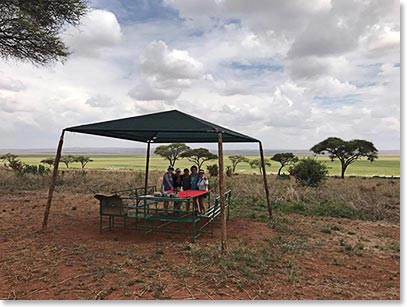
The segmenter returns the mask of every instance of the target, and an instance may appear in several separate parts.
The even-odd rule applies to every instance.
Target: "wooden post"
[[[218,137],[218,154],[219,158],[218,162],[219,166],[219,192],[220,196],[221,214],[221,250],[224,254],[227,250],[227,234],[226,223],[225,200],[224,177],[223,153],[222,133],[221,131],[217,131]]]
[[[63,130],[60,137],[59,143],[57,148],[56,157],[54,163],[53,174],[49,190],[46,208],[44,214],[43,222],[42,226],[42,230],[45,231],[47,227],[47,225],[50,209],[56,182],[58,174],[58,169],[61,156],[62,149],[65,130]]]
[[[147,141],[147,147],[146,164],[145,181],[145,189],[144,194],[147,195],[148,180],[149,170],[150,151],[150,141]]]
[[[265,190],[267,202],[268,211],[270,220],[272,219],[272,208],[269,197],[269,193],[267,181],[266,171],[264,157],[263,151],[262,144],[263,143],[259,142],[260,155],[261,159],[262,168],[264,183]]]

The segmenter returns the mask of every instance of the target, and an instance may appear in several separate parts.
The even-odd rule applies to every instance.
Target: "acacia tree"
[[[292,153],[278,153],[272,156],[271,160],[281,163],[281,166],[278,171],[278,176],[280,176],[281,170],[287,165],[296,163],[298,160],[298,158]]]
[[[30,62],[37,64],[44,65],[54,61],[63,60],[69,55],[69,51],[63,42],[60,36],[61,31],[66,24],[77,25],[81,17],[88,11],[87,0],[3,0],[0,3],[0,57],[5,58],[13,58]]]
[[[249,159],[244,156],[240,155],[231,155],[233,156],[229,156],[230,161],[231,159],[232,165],[232,173],[234,174],[236,170],[237,165],[240,163],[244,162],[249,163]]]
[[[11,169],[17,174],[21,176],[25,175],[24,174],[24,163],[20,160],[18,159],[18,155],[10,154],[12,153],[7,153],[7,154],[0,156],[0,160],[6,161],[5,162],[5,166]]]
[[[181,154],[191,149],[190,148],[190,147],[182,143],[172,143],[174,144],[166,145],[162,145],[157,147],[154,152],[155,154],[160,156],[168,160],[170,165],[175,166],[176,161],[181,157]]]
[[[54,165],[55,159],[51,157],[44,159],[40,161],[40,163],[47,164],[51,167]]]
[[[344,179],[344,175],[346,170],[348,166],[356,160],[363,157],[367,157],[367,161],[368,160],[372,162],[379,157],[377,155],[378,151],[373,144],[374,143],[364,140],[357,140],[345,141],[339,138],[335,137],[330,137],[325,140],[313,146],[310,150],[317,154],[323,154],[328,153],[332,162],[337,157],[341,163],[341,178]]]
[[[250,160],[249,165],[250,165],[252,169],[254,169],[258,168],[260,172],[261,175],[262,173],[262,163],[260,158],[256,159]],[[266,161],[265,162],[265,166],[271,166],[271,163]]]
[[[210,160],[216,159],[219,157],[215,154],[211,153],[208,149],[203,148],[200,148],[196,149],[191,149],[187,151],[182,153],[180,156],[184,158],[186,158],[190,161],[194,163],[198,166],[198,169],[201,169],[203,163]]]
[[[74,158],[74,162],[78,162],[81,164],[81,168],[83,171],[88,162],[92,162],[93,161],[90,157],[86,156],[77,156],[75,157]]]
[[[67,156],[63,156],[60,158],[60,162],[65,164],[67,168],[69,168],[69,164],[74,162],[76,161],[76,157],[72,155],[65,155]]]

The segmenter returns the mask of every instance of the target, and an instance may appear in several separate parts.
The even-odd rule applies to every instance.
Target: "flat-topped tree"
[[[270,159],[277,162],[280,162],[281,165],[278,171],[278,176],[280,176],[281,170],[287,165],[296,163],[298,160],[298,158],[292,153],[278,153],[274,155],[272,155],[274,156]]]
[[[66,166],[66,168],[69,168],[69,164],[70,164],[76,161],[76,157],[72,155],[66,155],[61,157],[60,162],[64,163]]]
[[[168,160],[170,165],[175,166],[176,161],[180,159],[182,153],[186,152],[186,151],[190,150],[190,147],[182,143],[173,143],[169,145],[163,145],[156,147],[154,153]]]
[[[254,169],[258,168],[260,172],[260,174],[263,174],[262,167],[262,162],[260,158],[258,158],[249,161],[249,164],[252,169]],[[265,161],[264,165],[270,167],[272,163]]]
[[[84,170],[84,169],[87,164],[88,163],[93,161],[90,157],[86,156],[77,156],[74,158],[74,162],[79,162],[81,165],[81,169]]]
[[[236,170],[238,164],[244,162],[249,163],[249,159],[244,156],[240,155],[231,155],[233,156],[229,156],[230,161],[231,159],[232,165],[232,173],[234,174]]]
[[[313,146],[310,150],[317,154],[323,154],[328,153],[332,162],[337,157],[341,163],[341,178],[344,179],[344,175],[346,170],[348,166],[356,160],[363,157],[367,157],[367,161],[368,160],[372,162],[379,157],[377,155],[378,151],[375,147],[372,142],[364,140],[359,140],[357,139],[349,141],[345,141],[339,138],[335,137],[330,137],[325,140]]]
[[[197,165],[198,169],[202,169],[201,168],[204,162],[211,160],[217,159],[219,157],[215,154],[211,153],[208,149],[204,148],[199,148],[197,149],[191,149],[187,151],[182,153],[180,156],[184,158],[186,158]]]
[[[54,165],[55,159],[51,157],[44,159],[40,161],[40,163],[47,164],[51,167]]]

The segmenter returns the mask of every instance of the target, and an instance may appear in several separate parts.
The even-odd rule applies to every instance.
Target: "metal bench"
[[[125,226],[127,214],[128,210],[127,205],[120,196],[116,195],[106,196],[107,195],[96,194],[94,197],[99,200],[100,204],[100,232],[107,228],[110,230],[114,227],[115,223],[114,218],[119,217],[124,219],[124,226]],[[109,225],[107,227],[103,227],[103,217],[108,217],[109,221]]]
[[[221,213],[220,196],[217,196],[214,201],[214,205],[209,207],[205,213],[206,214],[201,214],[200,217],[206,218],[200,228],[200,231],[206,232],[202,230],[211,223],[211,231],[209,232],[213,237],[214,229],[214,224],[216,223],[216,219]],[[227,211],[227,220],[229,220],[230,216],[231,193],[231,190],[228,190],[225,194],[225,208]]]

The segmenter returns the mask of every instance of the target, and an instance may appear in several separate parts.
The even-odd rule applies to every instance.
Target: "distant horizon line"
[[[81,150],[85,151],[89,151],[93,150],[97,151],[108,150],[114,150],[137,151],[145,151],[145,147],[118,147],[114,146],[94,147],[68,146],[63,148],[63,151],[68,151],[72,150],[77,151]],[[45,152],[55,152],[57,148],[49,147],[39,147],[35,148],[0,148],[0,153],[6,152],[19,151],[29,151],[36,152],[34,151]],[[310,149],[300,148],[264,148],[265,151],[303,151],[310,152]],[[227,149],[229,148],[224,148],[225,151],[258,151],[258,148],[249,149],[251,148],[235,148]],[[400,154],[400,149],[383,149],[377,151],[381,152],[399,152]]]

